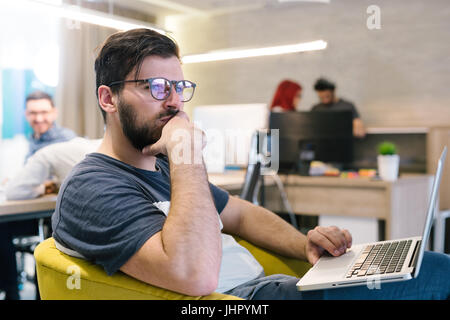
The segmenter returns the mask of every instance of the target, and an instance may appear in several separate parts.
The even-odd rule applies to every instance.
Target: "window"
[[[0,21],[2,21],[2,28],[0,28],[0,64],[0,184],[3,178],[13,175],[23,164],[24,158],[28,150],[28,146],[26,138],[31,132],[31,128],[26,121],[24,112],[26,95],[36,90],[41,90],[54,95],[58,80],[59,64],[58,60],[59,52],[59,19],[55,17],[33,12],[24,5],[18,5],[16,1],[0,1]]]

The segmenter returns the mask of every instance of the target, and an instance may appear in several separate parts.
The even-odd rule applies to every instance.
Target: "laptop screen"
[[[428,208],[427,216],[425,224],[421,243],[417,257],[417,263],[415,268],[414,277],[415,278],[418,276],[423,256],[430,234],[431,229],[434,219],[434,213],[436,209],[438,194],[439,189],[442,176],[443,167],[445,162],[447,151],[447,147],[444,147],[441,155],[439,160],[435,176],[431,195]]]

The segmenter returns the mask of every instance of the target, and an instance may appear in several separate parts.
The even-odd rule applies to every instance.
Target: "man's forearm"
[[[50,165],[44,160],[40,154],[36,154],[31,158],[28,161],[18,174],[10,180],[6,187],[6,196],[8,200],[21,200],[32,199],[44,194],[45,192],[45,187],[44,182],[50,178]]]
[[[264,208],[245,202],[245,214],[242,215],[239,232],[239,236],[257,245],[270,250],[287,257],[295,258],[307,261],[305,250],[306,242],[306,236],[300,232],[291,225],[272,212]],[[258,228],[254,228],[257,224]]]
[[[9,184],[6,188],[5,193],[7,201],[8,200],[25,200],[37,198],[45,193],[45,185],[43,184],[36,186],[25,185],[15,184]]]
[[[167,253],[174,259],[174,264],[183,266],[187,271],[191,267],[195,270],[207,270],[218,275],[221,259],[221,237],[219,219],[210,190],[204,164],[178,164],[170,161],[171,183],[171,205],[168,217],[162,231],[162,241]],[[194,152],[201,152],[201,150],[194,150]]]

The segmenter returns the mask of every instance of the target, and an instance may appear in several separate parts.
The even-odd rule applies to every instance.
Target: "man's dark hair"
[[[150,29],[142,28],[122,32],[118,32],[108,37],[102,47],[95,61],[96,83],[96,93],[98,99],[98,88],[102,85],[108,85],[113,82],[125,80],[126,76],[135,68],[135,79],[137,79],[143,61],[146,57],[154,55],[165,58],[169,58],[175,55],[179,60],[179,50],[175,41],[164,35]],[[111,87],[112,93],[120,93],[124,84],[119,84]],[[106,112],[100,108],[104,119],[106,123]]]
[[[45,92],[41,91],[35,91],[26,96],[26,103],[31,100],[39,100],[44,99],[49,101],[52,107],[54,107],[54,104],[52,96]]]
[[[335,90],[335,84],[328,80],[323,78],[319,78],[315,83],[314,88],[315,91],[324,91],[328,90],[333,91]]]

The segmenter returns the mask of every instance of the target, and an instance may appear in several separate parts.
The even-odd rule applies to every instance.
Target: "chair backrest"
[[[258,190],[257,189],[257,184],[260,177],[261,171],[261,163],[259,157],[258,151],[259,145],[259,135],[258,131],[255,131],[252,136],[250,146],[248,158],[248,162],[247,166],[246,173],[240,196],[240,198],[251,202],[255,202]]]
[[[256,164],[248,164],[244,182],[241,193],[240,197],[245,200],[252,202],[254,199],[256,188],[257,183],[260,176],[261,163],[257,162]]]
[[[41,243],[37,246],[34,253],[40,294],[43,300],[62,300],[66,299],[75,300],[123,300],[127,299],[140,300],[156,300],[209,299],[238,299],[237,297],[216,293],[206,296],[196,297],[188,296],[150,285],[133,278],[119,271],[112,276],[108,276],[102,268],[92,262],[69,256],[63,253],[56,248],[53,238],[49,238]]]

